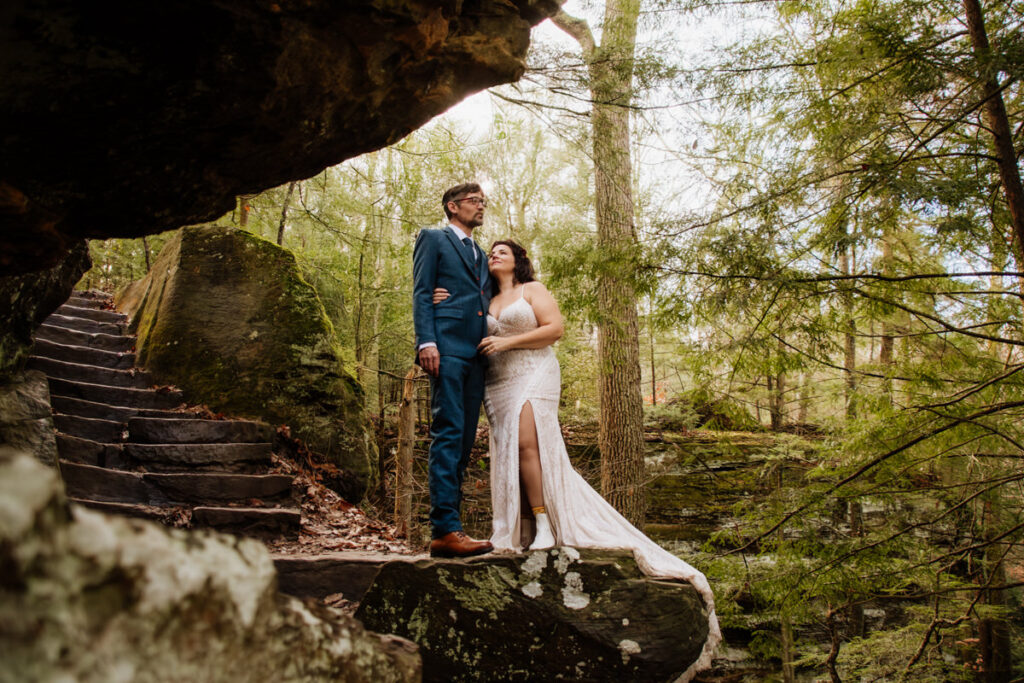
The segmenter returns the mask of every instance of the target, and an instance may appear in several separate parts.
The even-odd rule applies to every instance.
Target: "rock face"
[[[262,420],[274,425],[285,424],[312,449],[325,454],[352,476],[341,493],[351,500],[358,500],[376,475],[376,447],[363,407],[361,388],[343,368],[331,325],[313,288],[301,278],[292,253],[244,231],[215,227],[185,228],[167,243],[146,278],[132,285],[116,299],[117,307],[131,315],[130,329],[137,333],[137,361],[160,382],[180,386],[187,400],[236,416]]]
[[[256,4],[239,0],[204,3],[169,0],[158,3],[118,3],[115,21],[89,4],[60,0],[8,0],[0,17],[0,129],[6,131],[0,143],[0,274],[33,270],[52,265],[76,238],[137,236],[210,220],[233,208],[236,195],[255,192],[312,175],[347,158],[391,144],[473,92],[516,79],[523,74],[530,27],[557,10],[557,0],[482,0],[475,2],[411,0],[283,0]]]
[[[40,272],[16,276],[0,277],[0,385],[12,374],[23,367],[30,353],[33,332],[39,324],[71,296],[74,285],[92,265],[85,240],[78,240],[57,265]],[[0,273],[3,268],[3,259],[8,256],[4,246],[0,246]],[[2,190],[0,186],[0,225],[4,221]],[[6,236],[0,237],[0,245],[6,240]]]
[[[46,375],[38,371],[27,371],[11,376],[7,384],[0,385],[0,444],[32,454],[39,461],[52,467],[57,463],[57,446]]]
[[[214,534],[169,530],[153,523],[107,516],[65,503],[56,472],[10,450],[0,451],[0,611],[0,653],[5,681],[268,681],[332,680],[349,681],[418,681],[418,658],[411,643],[365,631],[359,623],[335,610],[286,597],[277,592],[273,566],[265,548],[259,542]]]
[[[560,548],[523,554],[486,556],[467,561],[433,560],[391,562],[383,566],[364,597],[356,614],[367,627],[406,636],[421,646],[425,680],[621,680],[650,681],[669,680],[684,672],[698,657],[707,635],[707,615],[700,597],[689,584],[644,577],[629,552]]]

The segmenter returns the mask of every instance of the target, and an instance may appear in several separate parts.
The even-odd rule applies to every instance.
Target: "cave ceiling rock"
[[[78,238],[136,237],[214,219],[232,209],[236,197],[311,176],[346,159],[392,144],[467,96],[494,85],[515,81],[523,74],[531,27],[558,10],[558,0],[493,0],[430,2],[423,0],[310,0],[118,3],[115,10],[67,0],[9,0],[0,14],[0,75],[0,276],[52,267]]]

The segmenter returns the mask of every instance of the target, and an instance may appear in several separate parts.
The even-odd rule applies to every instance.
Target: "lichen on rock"
[[[562,548],[525,553],[488,555],[465,561],[440,560],[398,561],[385,564],[363,597],[356,615],[370,628],[398,633],[419,643],[424,663],[424,680],[667,680],[682,673],[697,659],[707,636],[707,609],[690,584],[643,576],[629,551]]]
[[[361,386],[343,366],[334,330],[313,287],[302,278],[293,253],[248,232],[216,226],[184,228],[167,242],[147,276],[118,294],[115,305],[130,316],[130,329],[138,334],[137,360],[161,382],[179,386],[191,403],[205,404],[217,411],[287,426],[312,449],[328,456],[350,475],[343,496],[357,501],[376,476],[376,447],[364,409]]]
[[[206,532],[185,532],[145,521],[109,516],[66,503],[56,472],[10,449],[0,449],[0,619],[0,657],[5,681],[205,681],[418,681],[419,659],[410,643],[366,631],[356,620],[336,610],[281,595],[276,588],[276,574],[266,549],[256,541]]]

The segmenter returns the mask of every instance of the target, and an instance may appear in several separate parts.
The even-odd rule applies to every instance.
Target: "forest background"
[[[216,222],[256,233],[293,251],[318,292],[379,424],[394,419],[412,357],[411,250],[417,230],[442,224],[440,194],[466,179],[482,181],[490,203],[478,243],[511,237],[524,245],[567,320],[567,333],[556,349],[563,369],[562,419],[568,425],[610,421],[624,404],[603,398],[601,341],[619,329],[600,291],[611,280],[625,287],[615,298],[638,316],[635,335],[617,338],[634,356],[626,390],[649,424],[686,431],[710,427],[814,434],[812,450],[780,448],[761,474],[767,482],[781,463],[800,468],[802,485],[783,487],[707,542],[696,561],[715,587],[727,635],[742,626],[754,634],[751,649],[782,664],[779,676],[794,681],[801,671],[834,679],[1009,680],[1024,675],[1024,559],[1020,550],[1024,525],[1024,338],[1022,334],[1024,206],[1018,161],[1024,141],[1024,5],[1016,1],[884,0],[693,2],[568,2],[559,21],[537,28],[525,79],[477,97],[388,148],[256,196],[240,197],[235,211]],[[143,275],[166,237],[91,243],[95,264],[84,283],[112,291]],[[624,117],[627,174],[611,178],[631,207],[615,243],[602,241],[601,171],[612,135],[598,127],[602,109]],[[865,611],[898,603],[904,618],[881,629],[865,628]],[[599,81],[606,65],[627,85],[612,97]]]

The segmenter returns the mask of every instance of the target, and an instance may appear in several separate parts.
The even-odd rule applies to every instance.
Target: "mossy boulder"
[[[288,425],[312,450],[325,454],[349,474],[340,492],[353,502],[375,481],[377,452],[359,384],[343,367],[340,350],[332,326],[314,289],[301,276],[293,253],[245,231],[214,226],[184,228],[167,242],[147,276],[117,295],[115,305],[130,315],[130,330],[138,335],[137,362],[151,372],[158,381],[179,386],[188,400],[232,415]]]
[[[751,510],[758,510],[780,486],[799,487],[806,484],[804,477],[809,462],[817,461],[820,443],[793,435],[768,433],[728,432],[713,430],[700,430],[682,434],[667,432],[649,438],[645,445],[649,482],[646,488],[647,506],[645,533],[660,541],[683,541],[691,551],[700,548],[709,538],[741,526],[741,517]],[[720,536],[717,542],[726,546],[736,539],[731,534]]]
[[[522,554],[489,555],[468,560],[395,561],[384,565],[363,598],[355,615],[369,628],[395,633],[414,641],[421,647],[424,681],[496,681],[599,680],[646,681],[671,680],[687,670],[698,657],[708,634],[708,614],[700,597],[689,583],[643,576],[630,551],[582,550],[565,547]]]
[[[67,503],[56,471],[10,449],[0,448],[0,622],[0,681],[150,682],[323,681],[418,681],[420,664],[414,645],[403,640],[366,631],[355,619],[337,610],[287,597],[277,591],[275,570],[267,550],[259,541],[208,532],[188,532],[141,520],[110,516]]]

